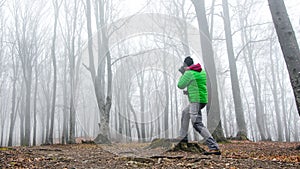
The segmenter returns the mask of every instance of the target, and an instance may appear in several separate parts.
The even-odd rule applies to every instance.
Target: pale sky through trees
[[[231,78],[227,47],[227,37],[225,36],[222,0],[216,0],[212,9],[212,0],[205,0],[205,12],[208,24],[203,18],[199,21],[194,5],[191,0],[71,0],[7,0],[2,4],[0,13],[0,145],[30,145],[35,140],[37,144],[50,142],[49,135],[52,135],[57,143],[67,143],[71,132],[72,137],[93,138],[97,137],[101,130],[106,130],[105,137],[115,141],[149,141],[156,137],[176,137],[179,131],[181,111],[188,103],[188,99],[177,86],[177,81],[181,75],[178,71],[185,56],[190,55],[207,70],[205,59],[214,58],[217,79],[211,83],[217,84],[217,99],[211,102],[220,104],[217,126],[221,121],[225,137],[235,136],[238,130],[231,84]],[[273,140],[288,141],[300,141],[299,120],[285,62],[278,41],[267,0],[228,0],[233,55],[235,59],[243,112],[246,120],[247,135],[250,140],[257,141],[261,140],[263,135]],[[300,36],[300,0],[284,0],[298,43]],[[190,125],[191,140],[202,139],[193,132],[192,125]],[[204,123],[208,125],[211,117],[203,110]],[[213,53],[203,48],[203,41],[212,46]],[[209,32],[204,35],[205,30],[198,30],[198,20],[200,26],[208,27]],[[262,130],[257,126],[259,119],[264,119]],[[55,7],[58,14],[56,29],[54,29],[55,14]],[[24,144],[24,137],[30,135],[27,140],[30,144]],[[53,6],[54,1],[63,2],[57,6]],[[278,129],[281,125],[284,130],[278,134]],[[202,40],[203,36],[210,37],[208,41]],[[52,123],[53,136],[49,131]],[[275,110],[275,99],[279,105]],[[211,53],[213,57],[208,57],[206,53]],[[88,16],[88,3],[90,7]],[[54,87],[57,91],[54,95]],[[276,83],[272,83],[275,78]]]

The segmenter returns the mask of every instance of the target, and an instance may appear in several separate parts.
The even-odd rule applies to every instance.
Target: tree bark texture
[[[268,0],[270,9],[277,34],[278,38],[284,57],[286,63],[290,78],[290,80],[293,90],[295,98],[297,108],[299,116],[300,116],[300,53],[298,44],[296,39],[295,34],[288,16],[286,8],[283,0]]]
[[[207,112],[209,113],[213,113],[213,118],[209,120],[208,125],[208,129],[213,130],[211,129],[216,129],[213,132],[213,136],[217,138],[224,138],[224,134],[222,131],[222,126],[220,122],[220,110],[218,94],[216,68],[214,59],[214,55],[213,51],[212,44],[210,37],[208,25],[206,17],[204,0],[191,0],[194,5],[198,22],[199,29],[200,35],[201,46],[204,64],[208,74],[208,80],[207,80],[209,92],[208,96],[209,102],[207,105]],[[210,127],[210,123],[211,124],[215,125],[212,127]],[[220,135],[215,135],[215,134],[219,134]]]

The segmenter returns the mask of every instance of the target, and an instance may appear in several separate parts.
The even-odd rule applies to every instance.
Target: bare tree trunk
[[[214,16],[215,2],[217,0],[212,0],[211,11],[210,13],[211,17],[210,23],[211,21],[210,25],[211,23],[210,28],[210,38],[213,39],[213,30],[214,20]]]
[[[165,100],[166,98],[164,113],[164,126],[165,138],[169,138],[169,83],[168,76],[166,70],[167,65],[166,64],[166,57],[164,54],[163,59],[163,66],[164,70],[163,74],[164,78],[165,97],[166,97]]]
[[[119,91],[120,91],[120,92],[118,92],[114,95],[115,101],[115,120],[114,125],[115,123],[114,129],[116,132],[116,140],[119,141],[124,140],[122,139],[123,135],[123,127],[124,129],[123,121],[121,116],[121,88],[120,89],[119,84],[116,85],[114,90]]]
[[[254,96],[255,105],[256,113],[256,119],[260,135],[262,140],[267,140],[267,137],[265,127],[265,114],[261,97],[261,88],[260,81],[257,76],[255,71],[253,58],[252,53],[248,47],[249,56],[248,54],[249,58],[250,65],[248,65],[248,75],[252,77],[252,81],[251,86]],[[248,62],[247,60],[246,62]]]
[[[26,100],[24,117],[25,116],[25,129],[24,144],[22,145],[29,146],[31,143],[31,98],[32,76],[32,72],[33,64],[39,55],[39,52],[41,37],[39,33],[39,25],[40,13],[43,6],[36,6],[40,4],[35,2],[33,3],[29,3],[25,0],[23,4],[17,1],[14,5],[14,18],[15,30],[14,34],[16,39],[16,48],[18,52],[19,60],[20,58],[22,68],[23,76],[25,83],[25,88],[26,94],[25,98]],[[34,12],[29,10],[31,9],[28,7],[34,5],[35,5],[36,9]],[[24,5],[25,9],[26,10],[20,10],[21,5]],[[19,17],[22,16],[22,19]]]
[[[180,125],[177,125],[180,124],[179,112],[178,107],[178,96],[177,89],[178,88],[174,87],[175,107],[175,113],[174,111],[175,115],[175,120],[176,118],[175,123],[177,124],[175,129],[175,131],[177,131],[176,135],[179,135],[180,127],[179,129]],[[174,77],[173,82],[173,84],[176,84],[176,81]],[[173,59],[173,65],[175,65],[175,59]],[[175,76],[175,71],[174,69],[173,75]]]
[[[71,94],[70,101],[70,110],[69,121],[70,119],[69,124],[70,124],[69,133],[69,143],[72,144],[76,143],[75,138],[75,128],[76,126],[75,121],[76,113],[74,100],[75,98],[74,81],[74,77],[72,78],[74,70],[74,67],[71,67],[70,71],[71,77],[71,85],[70,90]]]
[[[35,65],[35,83],[34,92],[34,96],[33,100],[34,99],[33,107],[34,111],[33,109],[34,116],[33,119],[34,117],[33,121],[34,119],[33,128],[33,146],[36,146],[36,136],[37,130],[36,132],[37,128],[37,116],[36,118],[37,114],[37,93],[38,89],[37,91],[38,87],[38,74],[37,65]]]
[[[161,125],[162,125],[161,122],[160,111],[158,106],[156,106],[156,111],[154,111],[158,114],[156,114],[157,118],[156,123],[157,121],[157,134],[160,138],[162,132]],[[156,95],[156,105],[159,105],[160,96],[157,96],[157,93]]]
[[[229,137],[229,135],[227,123],[226,111],[225,104],[226,98],[225,100],[224,92],[220,92],[220,96],[222,101],[221,104],[221,108],[222,112],[221,114],[223,117],[223,127],[225,132],[224,134],[225,138],[228,137]],[[224,91],[223,87],[222,86],[221,84],[220,86],[217,87],[219,87],[219,91]],[[221,80],[221,83],[224,84],[225,78]]]
[[[251,124],[250,127],[251,134],[253,138],[254,141],[256,138],[255,136],[253,124],[254,124],[252,120],[251,111],[250,110],[250,106],[247,96],[245,99],[248,111],[248,113],[247,111],[248,115],[249,123]],[[244,90],[243,84],[242,86],[241,84],[244,95],[246,95],[245,88]]]
[[[247,35],[246,32],[245,27],[242,16],[240,14],[239,21],[240,22],[242,31],[241,32],[242,45],[245,46],[246,46],[246,50],[248,51],[248,55],[245,50],[244,52],[243,50],[244,56],[244,58],[248,74],[254,99],[256,115],[256,120],[259,132],[260,135],[262,140],[267,140],[266,135],[264,127],[264,112],[262,107],[261,97],[259,91],[259,86],[256,73],[254,69],[253,53],[252,50],[253,50],[248,44],[249,40]]]
[[[15,124],[17,113],[18,106],[19,104],[19,100],[17,103],[16,89],[16,85],[18,77],[18,69],[19,65],[18,62],[14,62],[14,59],[12,59],[13,61],[13,76],[12,80],[13,80],[12,99],[11,113],[10,118],[10,128],[9,133],[8,146],[12,146],[13,140],[13,136]]]
[[[69,119],[68,112],[67,108],[68,106],[68,99],[67,92],[68,94],[67,87],[67,59],[66,56],[64,60],[65,64],[64,66],[63,81],[63,123],[62,140],[62,144],[68,143],[68,117]]]
[[[49,132],[50,120],[49,122],[50,116],[50,107],[51,103],[50,98],[51,100],[50,92],[50,88],[51,72],[51,68],[46,66],[50,66],[52,65],[48,65],[43,67],[42,68],[45,73],[44,76],[45,79],[41,85],[43,91],[44,97],[44,102],[45,104],[43,105],[44,109],[42,113],[44,114],[41,116],[42,122],[43,127],[42,128],[44,136],[43,134],[43,138],[42,140],[44,144],[49,144]]]
[[[4,135],[4,131],[6,128],[5,129],[6,123],[5,125],[6,121],[6,118],[2,118],[1,121],[1,134],[0,139],[1,137],[0,146],[4,146],[4,138],[5,140]],[[7,115],[6,116],[7,108],[4,106],[3,106],[1,111],[1,115],[2,117],[6,117]],[[6,105],[5,103],[2,105]]]
[[[139,142],[140,140],[141,142],[143,138],[142,137],[138,123],[137,117],[133,107],[130,102],[129,100],[129,96],[128,99],[128,105],[130,109],[133,114],[136,128],[138,137]]]
[[[271,90],[272,88],[272,93],[274,101],[275,110],[277,122],[277,129],[278,141],[283,141],[283,134],[282,119],[280,113],[278,97],[277,92],[278,91],[277,86],[277,81],[279,81],[279,79],[276,79],[275,73],[275,69],[278,68],[274,65],[273,58],[273,49],[272,40],[270,40],[270,55],[271,67],[272,81],[272,85]]]
[[[102,32],[102,36],[104,40],[104,46],[105,51],[107,51],[105,55],[106,56],[107,66],[107,91],[105,107],[104,116],[100,116],[105,118],[103,120],[102,122],[103,126],[103,133],[105,137],[109,140],[110,131],[109,126],[110,122],[109,121],[110,117],[110,113],[112,102],[112,77],[111,60],[111,56],[108,45],[108,40],[107,35],[103,35],[107,32],[105,28]]]
[[[129,118],[128,118],[125,120],[126,132],[126,136],[129,138],[125,141],[130,141],[131,142],[132,141],[131,128],[131,120],[130,122]],[[129,113],[127,108],[126,111],[126,116],[128,117]]]
[[[229,12],[228,6],[228,2],[227,0],[223,0],[222,2],[224,15],[224,23],[226,39],[227,50],[229,63],[230,69],[230,73],[232,89],[234,103],[235,109],[236,118],[238,129],[238,131],[237,136],[243,138],[247,138],[247,129],[245,121],[243,107],[241,99],[239,82],[237,72],[236,61],[234,55],[232,38],[231,27]]]
[[[129,106],[125,106],[125,103],[124,105],[126,109],[126,115],[127,119],[126,117],[127,125],[126,129],[127,127],[126,134],[129,138],[129,141],[132,141],[132,132],[131,125],[130,114],[130,110]]]
[[[286,102],[285,81],[283,80],[279,80],[279,83],[278,83],[281,94],[279,97],[281,101],[281,108],[283,115],[283,124],[286,141],[289,142],[290,140],[290,133],[288,131],[288,124],[286,115],[288,111],[287,107]],[[276,74],[277,79],[283,79],[285,77],[284,66],[278,66],[282,64],[279,63],[278,54],[279,53],[276,49],[278,48],[276,48],[274,54],[277,67],[275,70],[276,71],[275,75]]]
[[[173,91],[173,87],[171,87],[170,90],[170,99],[171,97],[170,102],[170,114],[171,112],[170,116],[171,122],[170,126],[171,124],[171,130],[170,128],[171,132],[171,138],[174,138],[175,136],[174,132],[175,126],[174,128],[175,124],[176,120],[175,121],[174,114],[175,114],[173,106],[174,105],[173,100],[174,97],[172,91]]]
[[[103,75],[105,72],[105,65],[106,61],[103,53],[105,53],[103,48],[101,34],[102,32],[100,31],[104,21],[103,16],[103,12],[100,12],[104,10],[103,5],[104,5],[102,1],[103,0],[96,0],[95,3],[94,8],[96,21],[97,33],[97,54],[98,60],[97,73],[99,77],[97,78],[99,87],[98,91],[102,93],[99,94],[104,98],[99,100],[102,102],[100,103],[102,107],[105,103],[104,99],[105,87],[105,83],[104,76],[100,76]],[[102,111],[102,108],[99,110]],[[102,114],[101,111],[100,114]]]
[[[281,93],[281,100],[283,117],[284,128],[286,141],[289,142],[290,140],[290,133],[288,131],[288,124],[286,115],[287,113],[287,108],[286,104],[287,104],[286,100],[286,96],[285,87],[280,83],[284,83],[284,81],[283,81],[279,83],[279,86],[282,85],[280,88],[281,90],[280,89]],[[281,73],[283,78],[284,77],[285,77],[283,70]],[[278,70],[278,74],[280,74],[279,72]]]
[[[46,101],[46,120],[45,118],[46,122],[46,130],[45,143],[48,144],[49,144],[49,130],[50,132],[49,128],[50,124],[49,118],[50,120],[50,103],[51,105],[50,100],[50,93],[48,93],[50,90],[49,84],[45,84],[47,85],[47,92],[46,90],[47,94],[45,95],[46,99],[45,97]]]
[[[98,34],[98,64],[96,68],[98,73],[96,74],[92,47],[93,41],[92,43],[91,20],[91,8],[90,1],[86,0],[86,8],[87,24],[89,40],[89,70],[91,74],[95,90],[96,97],[99,110],[100,114],[100,121],[99,125],[100,129],[100,133],[95,141],[99,143],[110,143],[109,136],[109,126],[110,112],[112,101],[112,80],[111,59],[111,55],[109,49],[109,40],[104,15],[104,0],[97,0],[95,6],[96,4],[96,20],[98,31],[102,35]],[[105,75],[104,70],[106,61],[107,63],[107,93],[105,98],[104,90],[105,88],[104,84],[105,80],[104,79]]]
[[[262,92],[267,90],[267,80],[261,80],[261,76],[264,75],[264,79],[267,79],[267,76],[270,76],[267,73],[267,69],[265,66],[264,70],[264,74],[258,74],[258,79],[259,79],[258,83],[259,88],[259,92],[261,99],[260,101],[262,105],[265,103],[269,102],[269,100],[267,96],[266,92]],[[271,140],[272,137],[270,129],[271,127],[269,127],[273,124],[273,126],[272,128],[276,128],[275,125],[276,125],[275,122],[274,117],[273,115],[270,121],[266,120],[263,126],[266,133],[267,139],[267,140]],[[268,105],[263,105],[265,106],[262,106],[264,114],[264,118],[266,118],[268,114],[269,111],[270,113],[271,108],[268,107]],[[260,86],[264,85],[263,86],[263,87]],[[272,122],[273,120],[273,123]]]
[[[41,126],[42,130],[41,128],[41,142],[44,143],[46,142],[45,137],[45,116],[42,116],[41,119],[41,124],[42,122]]]
[[[146,137],[145,120],[145,108],[144,110],[145,105],[144,88],[144,76],[143,72],[139,74],[137,78],[138,78],[138,82],[140,98],[140,104],[141,108],[140,106],[141,120],[141,133],[142,141],[144,142],[146,141]]]
[[[26,95],[26,99],[25,116],[25,134],[24,146],[30,146],[30,142],[31,128],[31,94],[32,74],[32,67],[27,67],[26,70],[22,70],[28,72],[23,74],[27,74],[26,78],[25,76]]]
[[[293,89],[297,108],[299,116],[300,116],[300,53],[298,44],[296,39],[295,34],[289,19],[284,2],[283,0],[268,0],[270,9],[275,27],[284,57],[288,70],[292,87]]]
[[[220,110],[218,94],[217,85],[217,81],[216,68],[214,58],[213,50],[211,40],[210,38],[208,25],[206,17],[204,0],[191,0],[194,5],[197,17],[200,35],[201,46],[203,55],[203,60],[205,64],[206,68],[208,72],[208,84],[209,94],[208,96],[209,102],[207,105],[207,111],[208,113],[212,113],[214,117],[210,119],[208,125],[208,129],[212,130],[212,128],[215,129],[212,134],[215,138],[218,141],[225,140],[224,134],[222,128],[220,117]],[[211,126],[213,123],[213,127]]]
[[[22,83],[22,89],[24,89],[20,91],[22,91],[21,98],[21,108],[19,112],[20,122],[20,144],[23,145],[24,145],[24,135],[25,137],[24,133],[25,129],[24,131],[24,115],[25,103],[24,99],[25,101],[25,89],[24,91],[25,86],[24,83],[26,82]]]
[[[57,25],[59,13],[59,6],[60,6],[57,1],[57,0],[54,1],[56,2],[53,2],[54,10],[54,27],[52,43],[51,51],[53,68],[53,78],[54,76],[53,83],[53,88],[52,99],[51,116],[51,120],[49,136],[49,140],[52,145],[53,143],[53,139],[54,121],[55,109],[56,99],[56,95],[57,77],[57,73],[56,56],[55,51],[56,35]]]
[[[77,21],[78,19],[79,5],[79,1],[75,0],[73,4],[72,10],[72,15],[67,14],[66,16],[66,20],[70,20],[68,33],[67,46],[67,50],[69,61],[70,71],[69,69],[70,81],[70,109],[69,114],[70,112],[69,119],[69,126],[70,124],[69,131],[69,138],[68,143],[72,144],[76,142],[75,140],[76,128],[76,119],[75,121],[76,115],[76,110],[75,106],[76,102],[76,96],[75,98],[76,92],[76,84],[77,80],[76,75],[76,62],[75,45],[76,40],[77,36],[76,34],[77,32],[77,26],[79,25]],[[66,8],[69,4],[65,4]],[[71,17],[72,19],[71,20],[67,17]]]

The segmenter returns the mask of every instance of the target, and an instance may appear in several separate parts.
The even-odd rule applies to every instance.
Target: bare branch
[[[163,48],[156,48],[148,50],[147,50],[140,52],[139,52],[132,54],[128,54],[118,58],[116,60],[111,63],[111,65],[113,65],[120,60],[124,59],[125,58],[133,56],[137,56],[143,54],[157,50],[161,50]]]
[[[152,0],[148,0],[150,1],[147,1],[146,5],[145,5],[135,14],[134,14],[126,19],[125,19],[121,25],[117,26],[112,23],[112,25],[113,29],[110,30],[113,30],[109,33],[108,34],[108,38],[111,37],[112,34],[116,31],[120,29],[126,24],[128,23],[128,21],[140,13],[150,4]]]
[[[238,58],[243,50],[251,43],[263,42],[268,41],[271,39],[269,38],[265,39],[255,40],[252,40],[248,41],[237,54],[235,58],[236,62],[238,59]]]
[[[0,8],[5,4],[6,0],[0,0]]]
[[[86,64],[82,63],[82,64],[90,73],[91,70],[90,69]]]

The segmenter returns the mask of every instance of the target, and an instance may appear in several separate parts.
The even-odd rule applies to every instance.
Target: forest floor
[[[145,148],[151,143],[114,143],[110,145],[82,144],[62,145],[54,145],[27,147],[0,147],[0,168],[76,168],[173,168],[224,168],[235,169],[239,168],[243,169],[248,168],[293,168],[300,169],[300,152],[299,147],[300,143],[264,142],[236,141],[232,141],[229,143],[219,144],[223,155],[204,155],[195,153],[183,152],[168,152],[162,148],[150,149]],[[201,146],[206,150],[206,146]]]

